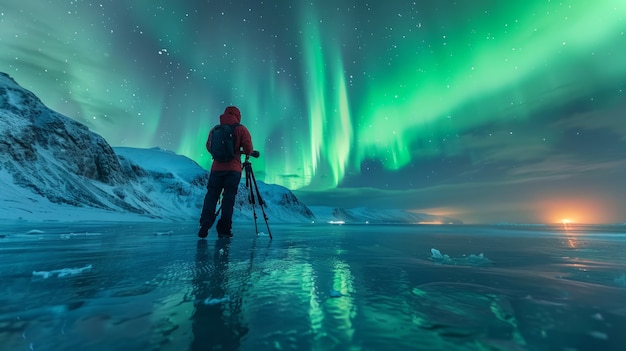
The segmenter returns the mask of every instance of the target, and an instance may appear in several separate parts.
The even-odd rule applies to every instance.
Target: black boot
[[[200,228],[198,232],[198,237],[201,238],[206,238],[208,234],[209,229],[211,228],[214,222],[214,218],[213,218],[200,223]]]
[[[233,236],[231,229],[232,229],[232,221],[228,221],[223,219],[219,219],[217,223],[216,228],[218,235],[219,238],[229,238]]]

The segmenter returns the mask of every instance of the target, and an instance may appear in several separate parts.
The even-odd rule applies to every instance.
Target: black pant
[[[232,218],[235,199],[241,177],[241,172],[233,171],[212,171],[210,174],[200,220],[200,224],[211,227],[216,218],[216,206],[223,189],[222,200],[220,224],[222,228],[217,228],[230,230],[232,223]]]

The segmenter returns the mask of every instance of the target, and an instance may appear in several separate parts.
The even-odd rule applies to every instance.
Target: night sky
[[[208,170],[211,160],[203,146],[208,132],[227,105],[236,104],[262,158],[252,160],[257,179],[286,186],[308,205],[399,208],[456,217],[468,223],[572,221],[590,223],[626,222],[626,2],[622,0],[531,0],[309,1],[171,1],[145,0],[123,1],[0,0],[0,69],[40,97],[47,106],[85,124],[114,146],[159,147],[189,156]]]

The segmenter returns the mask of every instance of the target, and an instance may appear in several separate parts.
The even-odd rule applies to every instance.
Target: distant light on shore
[[[327,222],[330,224],[336,224],[340,225],[345,224],[345,221],[336,221],[332,220]]]

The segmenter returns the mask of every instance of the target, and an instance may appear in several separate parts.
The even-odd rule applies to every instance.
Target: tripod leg
[[[253,172],[251,166],[250,169],[250,176],[256,191],[257,198],[259,199],[259,205],[263,214],[266,225],[270,239],[271,240],[273,239],[270,228],[268,222],[268,218],[265,211],[263,205],[264,207],[265,203],[262,198]],[[256,225],[256,219],[255,221],[255,227]],[[258,230],[257,233],[258,235]]]
[[[247,161],[244,165],[244,169],[246,178],[246,187],[247,187],[249,191],[248,198],[250,204],[251,204],[254,220],[255,228],[255,232],[258,237],[258,235],[257,216],[255,208],[255,200],[251,175],[252,170],[249,163]]]

